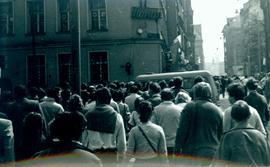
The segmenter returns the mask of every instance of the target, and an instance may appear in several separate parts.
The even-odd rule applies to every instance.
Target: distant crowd
[[[13,166],[96,166],[139,166],[143,167],[158,166],[226,166],[230,165],[266,166],[270,166],[269,123],[270,115],[269,111],[270,95],[270,72],[259,80],[252,77],[240,77],[215,76],[215,83],[223,99],[227,95],[230,106],[224,110],[212,101],[212,89],[202,76],[196,76],[193,80],[193,87],[189,90],[183,89],[183,78],[179,77],[173,78],[169,81],[162,80],[157,82],[152,81],[146,82],[124,82],[114,81],[107,84],[82,84],[80,94],[74,94],[68,81],[62,86],[44,89],[35,87],[27,88],[23,85],[18,85],[14,87],[13,93],[2,91],[0,102],[0,165]]]

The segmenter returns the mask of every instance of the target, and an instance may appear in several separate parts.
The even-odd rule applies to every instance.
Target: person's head
[[[245,90],[244,86],[240,83],[233,83],[229,85],[227,89],[227,91],[229,96],[229,100],[232,105],[234,102],[239,100],[243,100],[245,96]]]
[[[199,75],[195,77],[193,83],[194,85],[200,82],[204,82],[205,81],[203,77]]]
[[[249,90],[256,90],[258,88],[258,84],[257,80],[253,77],[249,77],[251,78],[248,78],[246,85],[246,86],[248,89]]]
[[[86,90],[87,88],[87,84],[86,83],[82,83],[81,86],[81,90]]]
[[[235,121],[240,122],[248,119],[250,116],[251,115],[248,104],[244,101],[243,100],[239,100],[233,104],[232,107],[231,112],[231,116]]]
[[[55,88],[51,88],[47,89],[46,93],[47,91],[47,97],[54,98],[55,100],[59,98],[60,97],[60,93],[59,89]]]
[[[161,90],[168,87],[168,86],[165,80],[161,80],[159,83]]]
[[[139,89],[138,89],[137,85],[132,85],[129,90],[131,94],[132,93],[138,93]]]
[[[151,82],[149,85],[149,94],[152,94],[150,95],[155,94],[161,93],[160,92],[161,89],[158,83],[156,82]]]
[[[19,86],[15,86],[14,91],[14,98],[17,99],[23,98],[26,97],[27,93],[26,88],[24,85],[17,85]]]
[[[41,132],[43,126],[43,122],[42,117],[40,113],[32,112],[29,113],[24,117],[23,122],[23,129],[30,132],[30,133],[37,132],[35,133]]]
[[[194,86],[193,91],[194,99],[211,99],[212,95],[212,91],[210,85],[208,83],[204,82],[200,82],[195,85]]]
[[[42,100],[43,98],[47,96],[47,95],[46,91],[42,88],[39,88],[38,91],[38,96],[39,100]]]
[[[144,98],[142,97],[137,97],[134,102],[134,107],[137,112],[139,109],[139,105],[143,100],[144,102]]]
[[[121,90],[117,90],[113,93],[115,94],[112,94],[112,96],[113,100],[117,102],[121,102],[124,98],[124,95],[122,91]]]
[[[79,141],[84,130],[86,126],[86,119],[83,114],[82,114],[78,112],[76,113],[64,112],[58,114],[52,123],[50,127],[51,137],[59,139],[61,141],[73,141],[71,140]]]
[[[161,97],[162,101],[172,101],[174,97],[173,92],[170,90],[172,89],[166,88],[162,90],[161,93]]]
[[[95,94],[96,102],[98,104],[110,104],[111,100],[111,94],[109,89],[105,87],[102,88],[98,89],[97,90]]]
[[[174,82],[174,86],[177,88],[181,88],[183,85],[183,79],[180,75],[179,77],[175,77],[173,81]]]
[[[149,121],[152,115],[153,108],[151,102],[147,101],[142,101],[139,103],[139,107],[138,111],[140,120],[142,123],[145,123]]]
[[[177,104],[182,103],[187,103],[191,101],[191,98],[187,93],[183,92],[179,92],[176,97],[175,99],[175,103]]]
[[[68,108],[70,112],[81,112],[83,109],[83,102],[81,98],[78,94],[73,94],[70,99],[68,103]]]

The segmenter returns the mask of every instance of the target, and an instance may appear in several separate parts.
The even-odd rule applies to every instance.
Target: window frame
[[[70,3],[71,3],[70,0],[67,0],[69,4],[69,8],[67,8],[65,12],[61,12],[60,7],[60,3],[58,2],[62,0],[57,0],[56,3],[57,8],[56,9],[56,17],[57,15],[56,24],[56,31],[59,33],[69,33],[70,31],[70,12],[71,14]],[[62,28],[61,15],[62,13],[66,13],[67,15],[67,30],[63,30]]]
[[[88,31],[94,32],[103,31],[108,31],[108,19],[107,6],[107,2],[106,0],[102,0],[104,1],[104,5],[106,6],[102,7],[98,7],[93,9],[90,8],[90,1],[93,1],[91,0],[87,0],[87,9],[88,7],[87,14],[87,21]],[[93,12],[97,12],[97,18],[98,28],[93,28],[93,18],[92,14]],[[103,23],[101,23],[102,12],[105,12],[105,28],[102,28],[103,25],[104,27]]]
[[[0,36],[2,37],[12,35],[14,35],[14,0],[1,0],[0,3],[11,3],[11,11],[8,11],[11,13],[6,14],[6,33],[1,34],[0,32]],[[0,16],[3,15],[5,14],[3,13],[2,15],[0,12]],[[10,29],[11,26],[11,31]]]
[[[36,35],[45,35],[46,31],[46,17],[45,12],[46,14],[45,10],[46,12],[45,0],[25,0],[25,24],[26,22],[25,27],[25,34],[30,35],[28,34],[33,34],[31,26],[31,14],[29,13],[29,9],[28,2],[30,3],[41,1],[41,2],[43,5],[43,12],[38,12],[40,13],[35,15],[39,16],[37,18],[37,24],[38,22],[36,29],[37,27],[37,31],[33,33]],[[42,26],[42,22],[40,22],[40,14],[43,14],[43,32],[40,32],[41,26]]]

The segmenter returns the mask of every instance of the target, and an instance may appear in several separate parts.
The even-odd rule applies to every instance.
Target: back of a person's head
[[[61,141],[70,141],[74,140],[78,141],[80,138],[84,129],[85,129],[86,125],[86,119],[83,114],[79,113],[80,112],[72,113],[68,112],[64,112],[58,114],[52,123],[50,127],[51,137],[59,139]]]
[[[83,103],[81,97],[77,94],[73,94],[70,99],[68,103],[68,108],[70,112],[81,112],[83,109]]]
[[[174,96],[172,90],[168,88],[166,88],[162,90],[161,93],[161,99],[164,101],[168,101],[173,100]]]
[[[24,85],[17,85],[19,86],[15,86],[14,91],[14,97],[17,98],[22,98],[26,97],[27,93],[26,88]]]
[[[47,96],[51,98],[56,98],[54,99],[59,98],[59,89],[55,88],[50,88],[46,90]]]
[[[212,92],[211,87],[208,83],[204,82],[200,82],[196,84],[196,86],[195,84],[193,89],[194,93],[193,91],[194,95],[194,99],[202,98],[205,99],[211,99],[212,95]]]
[[[41,114],[35,112],[31,112],[29,113],[24,117],[23,124],[23,128],[25,131],[29,131],[30,133],[37,132],[42,130],[43,125],[42,121],[43,122]]]
[[[139,90],[137,86],[136,85],[132,85],[129,90],[131,94],[132,93],[138,93]]]
[[[243,100],[239,100],[233,104],[232,107],[231,112],[231,116],[235,121],[240,122],[248,119],[250,116],[251,115],[248,104],[244,101]]]
[[[134,106],[136,111],[140,110],[139,109],[139,105],[143,100],[144,102],[144,98],[142,97],[137,97],[134,102]]]
[[[179,92],[176,96],[175,98],[175,102],[176,104],[181,103],[187,103],[191,101],[191,97],[189,96],[190,95],[184,92]]]
[[[182,87],[183,82],[183,78],[181,76],[177,76],[179,77],[176,77],[173,79],[174,85],[177,89],[178,88]]]
[[[86,83],[82,83],[81,86],[81,90],[86,90],[87,88],[87,84]]]
[[[256,90],[258,87],[258,83],[256,79],[252,77],[248,78],[246,85],[246,87],[250,90]]]
[[[194,85],[200,82],[204,82],[206,80],[201,76],[199,75],[195,77],[193,83]]]
[[[39,88],[38,91],[38,95],[39,99],[40,99],[44,98],[47,94],[45,90],[43,88]]]
[[[165,80],[161,80],[159,83],[161,90],[167,87],[168,87],[168,86]]]
[[[111,94],[109,89],[105,87],[98,89],[97,90],[95,94],[95,97],[98,104],[110,104],[111,100]]]
[[[147,101],[144,101],[140,102],[138,110],[140,121],[143,123],[145,123],[150,120],[150,119],[152,115],[153,108],[151,102]]]
[[[243,100],[243,99],[245,96],[245,90],[244,86],[240,83],[233,83],[229,85],[227,89],[227,91],[229,95],[229,96],[233,97],[236,101],[239,100]]]
[[[121,102],[124,98],[124,95],[122,91],[120,90],[115,90],[113,94],[112,95],[113,100],[117,102]]]
[[[150,89],[152,93],[153,92],[155,94],[160,93],[161,87],[160,89],[160,85],[156,82],[151,82],[153,83],[150,83],[149,87],[149,91]]]

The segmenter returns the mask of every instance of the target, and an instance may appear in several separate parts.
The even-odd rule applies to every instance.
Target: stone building
[[[73,52],[75,39],[72,35],[75,26],[79,27],[80,56],[79,63],[80,75],[78,78],[83,82],[99,83],[116,80],[126,81],[133,80],[137,75],[145,73],[153,73],[166,72],[172,70],[171,57],[171,49],[174,44],[175,39],[180,35],[183,37],[181,43],[177,46],[177,50],[181,51],[187,60],[192,59],[192,55],[194,51],[193,30],[192,10],[189,0],[85,0],[5,0],[0,2],[0,53],[2,77],[10,78],[13,84],[17,84],[21,83],[30,86],[54,86],[62,83],[66,81],[73,83],[78,65],[75,63],[77,59]],[[71,21],[74,16],[74,1],[79,3],[79,26]]]

